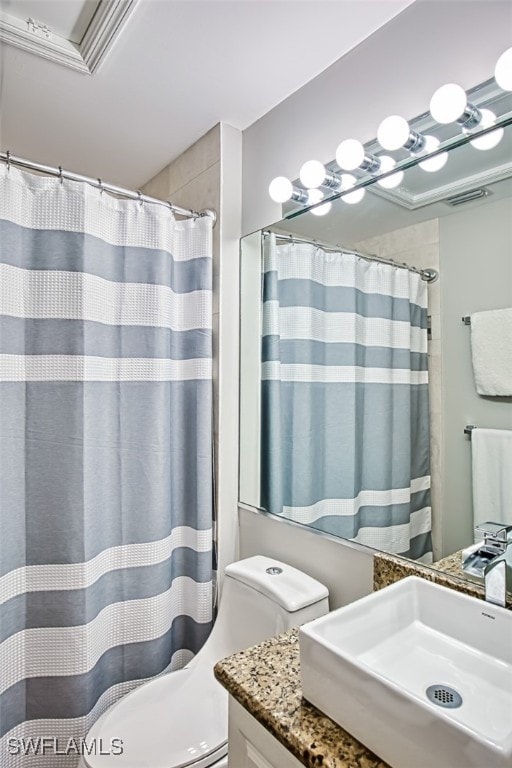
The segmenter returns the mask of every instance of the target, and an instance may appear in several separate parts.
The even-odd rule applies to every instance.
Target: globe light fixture
[[[364,147],[360,142],[354,139],[348,139],[341,142],[336,151],[336,162],[342,170],[350,171],[358,169],[372,173],[378,172],[380,165],[379,159],[371,155],[366,155]]]
[[[316,160],[309,160],[303,164],[300,170],[299,177],[302,184],[309,189],[316,189],[322,185],[326,176],[326,170],[323,164]]]
[[[502,53],[496,64],[495,71],[495,79],[500,88],[506,91],[512,91],[512,47]]]
[[[447,124],[455,122],[468,128],[472,128],[477,126],[481,119],[481,113],[476,107],[467,101],[467,95],[463,88],[459,85],[454,83],[450,83],[442,86],[436,90],[431,99],[430,104],[430,112],[435,121],[441,124]]]
[[[357,204],[364,198],[365,192],[365,188],[361,188],[344,195],[341,199],[348,204]],[[341,174],[341,189],[344,191],[352,188],[356,184],[357,180],[352,174]]]
[[[382,188],[391,189],[399,186],[402,182],[404,175],[404,171],[397,171],[396,173],[384,178],[378,180],[377,182]],[[396,164],[394,159],[386,155],[384,155],[379,158],[381,162],[381,172],[386,172],[391,170]]]
[[[326,169],[324,165],[318,161],[314,160],[310,160],[303,164],[301,168],[299,177],[302,184],[309,189],[315,189],[321,186],[327,187],[334,190],[339,190],[341,182],[338,175]]]
[[[444,167],[448,159],[448,152],[444,152],[434,157],[423,160],[419,163],[419,167],[426,172],[435,172]],[[425,140],[424,152],[429,153],[434,151],[440,146],[440,141],[438,138],[431,135],[425,135]]]
[[[384,149],[392,151],[404,148],[412,152],[418,152],[422,150],[425,144],[425,137],[410,128],[409,123],[402,117],[398,115],[393,115],[386,118],[380,123],[377,134],[377,138],[380,144]]]
[[[503,128],[495,128],[497,129],[482,136],[476,137],[469,142],[475,148],[483,151],[492,149],[498,145],[504,136],[504,132]],[[496,115],[489,109],[481,108],[481,112],[482,117],[477,129],[490,127],[496,123]],[[462,129],[464,133],[469,134],[472,132],[464,128]]]
[[[270,184],[268,189],[271,199],[278,203],[284,203],[290,200],[301,203],[307,203],[308,199],[308,196],[305,190],[300,190],[294,187],[289,179],[283,176],[280,176],[273,179]]]
[[[324,195],[322,191],[316,188],[308,189],[308,204],[313,205],[319,202],[323,199]],[[327,214],[331,210],[332,204],[331,202],[327,202],[312,209],[308,212],[316,216],[323,216]]]

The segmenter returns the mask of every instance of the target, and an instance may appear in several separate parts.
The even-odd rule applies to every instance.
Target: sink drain
[[[446,708],[457,708],[461,706],[463,702],[461,695],[454,689],[448,686],[438,684],[429,686],[426,690],[427,697],[430,701],[438,706]]]

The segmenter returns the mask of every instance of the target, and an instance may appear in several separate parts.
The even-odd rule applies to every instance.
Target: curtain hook
[[[6,153],[6,159],[7,171],[10,172],[11,164],[11,154],[9,150],[7,150]]]
[[[142,208],[142,206],[144,202],[142,196],[142,192],[139,190],[136,191],[136,192],[138,199],[139,204]]]
[[[58,176],[61,186],[63,183],[63,170],[61,166],[58,166],[58,172],[59,170]]]
[[[104,190],[103,183],[101,178],[98,178],[97,180],[100,192],[100,195],[102,195]]]

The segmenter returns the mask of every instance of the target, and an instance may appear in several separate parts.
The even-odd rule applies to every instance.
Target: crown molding
[[[24,20],[4,12],[0,12],[0,41],[82,73],[91,75],[98,69],[115,43],[139,0],[101,0],[80,44],[75,43],[55,33],[47,27],[32,19]]]
[[[409,210],[414,210],[438,202],[444,201],[448,198],[480,187],[484,187],[512,177],[512,162],[506,162],[480,172],[472,174],[426,191],[414,193],[406,188],[397,188],[392,190],[379,188],[375,184],[367,189],[372,193]]]

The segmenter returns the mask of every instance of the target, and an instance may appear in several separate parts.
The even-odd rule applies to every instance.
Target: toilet
[[[228,694],[214,678],[213,666],[222,658],[322,615],[328,611],[328,590],[324,585],[293,567],[263,556],[255,556],[227,565],[218,615],[206,644],[187,666],[180,670],[157,677],[132,691],[112,706],[99,718],[86,737],[88,747],[95,741],[97,753],[83,756],[77,768],[227,768]],[[113,739],[123,740],[123,753],[116,755],[110,747]]]

